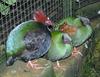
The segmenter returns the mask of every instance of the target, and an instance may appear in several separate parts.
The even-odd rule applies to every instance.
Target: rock
[[[81,53],[82,51],[83,56],[77,55],[77,57],[73,57],[71,56],[63,60],[61,60],[59,61],[60,65],[60,67],[57,67],[57,63],[56,62],[52,62],[48,60],[40,58],[41,59],[37,59],[37,64],[38,64],[43,67],[43,68],[36,70],[38,69],[32,69],[27,67],[26,65],[27,64],[23,62],[18,60],[19,61],[17,61],[11,66],[6,67],[5,64],[0,65],[0,77],[75,77],[75,76],[77,77],[79,73],[80,68],[82,64],[82,60],[85,55],[83,54],[85,53],[84,46],[81,46],[80,49]]]
[[[70,57],[60,61],[59,62],[61,66],[62,67],[56,68],[56,62],[53,63],[54,70],[56,75],[56,77],[75,77],[76,74],[76,77],[77,77],[78,74],[81,66],[82,60],[82,56],[78,55],[77,56],[77,57],[70,56]],[[84,47],[80,47],[80,51],[81,49],[83,53],[82,54],[84,53],[83,48]]]
[[[25,65],[27,64],[21,61],[17,61],[11,66],[6,67],[4,63],[0,68],[2,68],[0,71],[0,77],[51,77],[49,76],[54,77],[55,77],[53,70],[52,63],[50,61],[43,59],[38,59],[37,62],[39,65],[43,67],[44,68],[39,69],[35,69],[29,68]]]

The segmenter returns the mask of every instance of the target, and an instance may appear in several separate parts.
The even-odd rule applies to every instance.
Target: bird
[[[57,63],[57,67],[60,67],[59,60],[65,59],[66,58],[70,56],[73,50],[73,47],[71,43],[71,39],[69,35],[60,31],[52,31],[51,34],[51,45],[47,53],[47,59],[53,62],[56,61]]]
[[[50,19],[50,18],[46,16],[42,10],[37,10],[39,11],[35,11],[35,14],[33,16],[34,21],[42,23],[48,26],[52,26],[53,24],[53,23]]]
[[[33,16],[33,20],[31,20],[23,22],[16,27],[9,33],[6,43],[6,50],[7,60],[6,65],[8,66],[13,65],[16,60],[21,60],[28,63],[26,64],[29,65],[30,65],[33,69],[35,65],[36,67],[36,64],[32,64],[31,60],[33,60],[39,58],[45,54],[45,52],[46,54],[49,48],[50,48],[51,42],[51,35],[49,30],[48,29],[49,26],[52,26],[52,22],[49,18],[49,17],[46,16],[42,10],[39,10],[35,11]]]
[[[84,17],[78,16],[77,18],[73,17],[68,17],[62,20],[61,21],[59,24],[56,24],[59,26],[59,30],[63,32],[70,34],[69,35],[72,39],[73,46],[76,46],[77,47],[81,45],[91,36],[92,32],[93,31],[91,26],[90,23],[89,19]]]
[[[59,31],[69,34],[71,36],[75,34],[76,30],[77,30],[76,27],[72,26],[69,26],[65,21],[65,23],[61,25],[59,29],[61,30]]]
[[[75,55],[80,54],[82,57],[82,54],[79,49],[79,45],[80,46],[86,42],[91,35],[92,34],[92,30],[91,26],[90,21],[88,18],[80,16],[76,16],[78,17],[67,17],[64,19],[60,20],[58,24],[55,26],[59,26],[59,30],[62,32],[66,33],[70,36],[72,40],[72,44],[74,48],[73,49],[72,56],[76,57],[75,56]]]

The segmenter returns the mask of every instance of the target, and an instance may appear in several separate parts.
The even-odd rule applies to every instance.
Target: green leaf
[[[15,0],[3,0],[3,2],[8,3],[6,4],[12,5],[17,1]]]
[[[9,13],[10,9],[10,7],[0,3],[0,13],[3,15],[7,15]]]

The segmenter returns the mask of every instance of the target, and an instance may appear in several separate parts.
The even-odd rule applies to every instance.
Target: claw
[[[54,67],[55,69],[59,69],[61,67],[59,61],[56,61],[56,65]]]
[[[32,61],[28,61],[27,66],[28,68],[37,69],[42,69],[44,67],[40,67],[39,64],[34,64],[38,61],[37,60],[33,62]]]
[[[65,71],[66,70],[65,66],[62,65],[62,67],[59,61],[56,61],[56,66],[54,66],[54,69],[59,70],[64,70]]]
[[[84,55],[80,52],[76,52],[81,56],[82,56]]]
[[[88,47],[87,43],[83,44],[85,45],[85,48],[89,48]]]
[[[79,53],[79,49],[75,47],[74,48],[74,49],[72,53],[72,56],[77,57],[78,53],[80,56],[84,56],[83,55],[80,51]]]
[[[60,64],[58,60],[57,63],[57,67],[60,67]]]

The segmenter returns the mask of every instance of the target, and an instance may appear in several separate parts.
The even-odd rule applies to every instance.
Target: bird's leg
[[[78,48],[74,47],[74,49],[72,53],[73,58],[74,57],[77,57],[78,53],[80,56],[83,56],[81,52],[80,52]]]
[[[56,67],[55,65],[54,69],[59,70],[57,69],[66,70],[63,66],[62,64],[62,67],[60,63],[57,59],[56,63]]]
[[[40,67],[39,64],[36,64],[37,60],[33,61],[35,62],[31,61],[28,61],[27,66],[28,68],[37,69],[42,69],[44,67]]]
[[[87,42],[89,41],[85,42],[87,43],[84,43],[85,48],[88,48]]]
[[[57,63],[57,67],[60,67],[60,65],[59,61],[55,62]]]
[[[56,64],[54,68],[57,69],[61,67],[59,61],[57,59]]]

